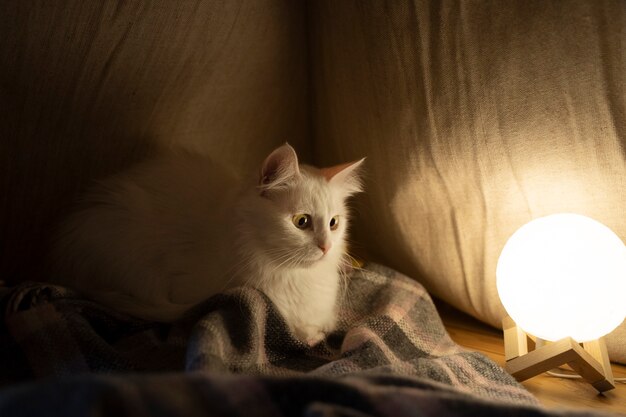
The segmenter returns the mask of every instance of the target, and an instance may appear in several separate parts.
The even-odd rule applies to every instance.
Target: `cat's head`
[[[262,164],[257,191],[257,207],[253,210],[256,220],[252,222],[256,249],[262,252],[265,258],[275,266],[281,265],[287,267],[307,267],[320,262],[329,262],[338,263],[344,254],[349,214],[346,200],[354,194],[362,191],[362,182],[359,175],[359,171],[364,159],[358,161],[321,169],[299,164],[295,150],[286,143],[273,151]]]

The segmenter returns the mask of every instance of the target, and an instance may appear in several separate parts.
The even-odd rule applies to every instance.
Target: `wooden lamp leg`
[[[508,316],[503,319],[504,342],[505,348],[505,356],[506,362],[528,353],[528,345],[527,334]]]
[[[584,342],[583,345],[584,350],[590,354],[602,367],[605,378],[603,380],[591,383],[601,392],[615,388],[615,384],[604,337],[590,342]]]

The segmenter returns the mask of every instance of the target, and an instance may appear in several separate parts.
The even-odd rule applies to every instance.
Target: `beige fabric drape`
[[[314,94],[315,155],[322,164],[368,156],[366,192],[358,202],[359,219],[352,232],[369,255],[422,281],[436,295],[471,314],[498,326],[504,313],[495,286],[495,266],[506,239],[523,224],[536,217],[557,212],[576,212],[600,220],[626,241],[626,55],[626,3],[619,1],[373,1],[311,1],[309,17]],[[626,360],[626,351],[622,350],[621,361]]]

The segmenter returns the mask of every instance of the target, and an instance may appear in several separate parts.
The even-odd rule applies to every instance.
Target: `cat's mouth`
[[[285,265],[289,265],[290,267],[301,268],[307,268],[312,266],[327,259],[328,259],[328,252],[323,254],[320,250],[314,253],[306,255],[308,256],[295,257],[289,260]]]
[[[315,262],[319,262],[324,260],[328,258],[329,256],[329,252],[321,252],[317,258],[316,258]]]
[[[322,254],[317,254],[307,259],[302,261],[302,266],[304,266],[308,267],[313,265],[326,259],[327,258],[326,254],[320,253]]]

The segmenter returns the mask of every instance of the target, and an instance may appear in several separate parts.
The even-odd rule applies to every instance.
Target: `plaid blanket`
[[[178,323],[169,325],[147,322],[116,313],[83,298],[67,288],[31,282],[1,292],[4,325],[0,330],[0,385],[0,416],[80,415],[223,415],[392,416],[427,415],[558,415],[540,408],[533,396],[487,357],[461,348],[450,340],[427,292],[418,283],[390,269],[372,264],[352,274],[340,314],[339,328],[322,343],[312,349],[294,338],[266,295],[251,288],[238,288],[211,298]]]

